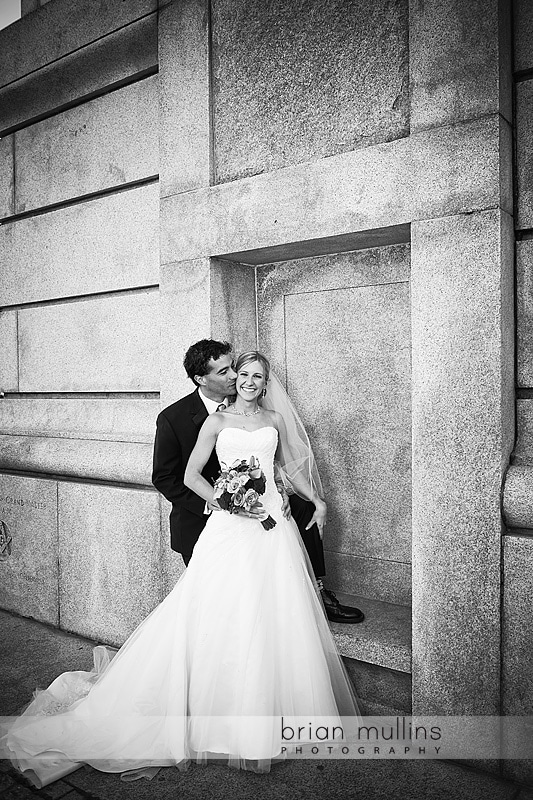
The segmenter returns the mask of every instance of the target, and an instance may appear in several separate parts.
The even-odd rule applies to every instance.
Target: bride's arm
[[[218,435],[223,428],[220,414],[211,414],[204,423],[201,429],[195,446],[189,458],[184,476],[184,484],[208,503],[210,507],[219,507],[217,502],[214,498],[214,487],[203,477],[201,473],[215,446]],[[248,511],[240,508],[238,515],[252,519],[264,519],[265,513],[262,503],[258,502]]]
[[[217,437],[222,428],[220,419],[217,414],[212,414],[206,420],[202,426],[195,446],[190,456],[185,470],[184,479],[184,484],[195,493],[201,497],[210,504],[213,503],[214,488],[209,483],[201,474],[215,446]]]

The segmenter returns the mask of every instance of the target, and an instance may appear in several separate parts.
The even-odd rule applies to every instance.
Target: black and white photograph
[[[533,800],[533,0],[0,0],[0,800]]]

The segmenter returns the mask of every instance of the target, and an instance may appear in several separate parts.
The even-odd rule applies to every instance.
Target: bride
[[[296,491],[321,504],[310,469],[288,465],[288,422],[277,412],[258,405],[269,385],[269,361],[256,351],[241,355],[236,364],[236,401],[225,411],[210,415],[204,423],[186,469],[185,483],[214,509],[196,545],[189,566],[169,595],[138,627],[111,661],[105,647],[95,648],[95,672],[69,672],[58,677],[47,690],[38,693],[26,711],[12,723],[3,739],[3,751],[40,788],[86,763],[102,771],[130,773],[130,778],[149,776],[161,766],[185,767],[190,759],[202,762],[210,757],[225,758],[231,765],[267,772],[273,759],[282,755],[282,718],[301,719],[306,725],[313,716],[335,720],[360,714],[354,692],[337,652],[296,525],[284,516],[282,497],[275,484],[274,460],[277,455],[289,472]],[[221,465],[255,457],[266,477],[266,488],[259,500],[276,525],[267,531],[258,520],[218,510],[213,488],[200,474],[215,446]]]

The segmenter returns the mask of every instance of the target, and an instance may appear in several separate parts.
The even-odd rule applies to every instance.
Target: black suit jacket
[[[172,549],[186,556],[190,556],[196,542],[208,519],[204,513],[205,501],[184,485],[183,480],[185,469],[190,455],[196,443],[200,429],[208,415],[207,410],[196,390],[163,410],[158,416],[154,448],[152,483],[172,504],[170,519],[171,543]],[[201,473],[210,484],[219,474],[220,466],[214,450]]]

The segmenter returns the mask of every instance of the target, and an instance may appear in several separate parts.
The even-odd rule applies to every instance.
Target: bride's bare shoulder
[[[280,413],[274,410],[264,410],[264,412],[267,416],[269,423],[273,425],[278,430],[283,421],[283,419]]]
[[[223,414],[210,414],[204,422],[201,428],[201,431],[204,432],[204,435],[210,435],[217,434],[225,427],[223,419],[222,420]]]

